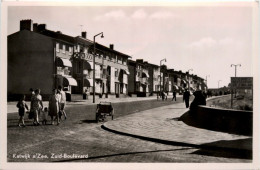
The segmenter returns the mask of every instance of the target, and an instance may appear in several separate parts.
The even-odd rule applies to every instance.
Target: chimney
[[[40,32],[46,30],[46,24],[39,24],[38,27],[38,31]]]
[[[32,25],[33,21],[30,19],[26,20],[21,20],[20,23],[20,31],[25,29],[31,31],[32,31]]]
[[[136,62],[141,63],[143,63],[143,59],[136,59]]]
[[[114,50],[114,44],[110,44],[110,49]]]
[[[35,23],[33,25],[33,30],[34,32],[38,32],[38,25],[39,24]]]
[[[82,37],[86,39],[87,37],[87,32],[85,31],[86,32],[82,32],[81,35]]]

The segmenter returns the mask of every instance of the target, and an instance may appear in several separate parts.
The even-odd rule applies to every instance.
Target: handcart
[[[101,103],[97,104],[96,115],[96,122],[99,122],[100,120],[104,121],[106,118],[106,116],[111,116],[112,121],[113,120],[114,114],[114,110],[112,106],[111,102],[99,102]]]

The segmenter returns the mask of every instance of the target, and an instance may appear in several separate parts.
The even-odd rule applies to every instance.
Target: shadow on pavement
[[[191,126],[204,129],[215,131],[228,133],[233,134],[240,135],[253,136],[249,134],[242,129],[238,127],[236,128],[230,128],[233,126],[223,126],[225,125],[223,124],[227,122],[216,122],[215,123],[204,121],[203,118],[198,117],[195,115],[191,115],[189,111],[185,112],[180,118],[180,120],[184,122],[186,124],[190,126]]]
[[[69,159],[65,160],[53,161],[56,162],[67,162],[78,161],[83,160],[98,159],[110,157],[119,156],[131,155],[136,154],[144,154],[151,153],[164,152],[168,152],[182,150],[194,149],[192,148],[184,148],[180,149],[176,149],[162,150],[148,151],[134,152],[120,153],[116,154],[104,155],[92,157],[84,158]]]
[[[80,120],[82,124],[83,123],[97,123],[97,121],[95,120]]]
[[[248,138],[250,139],[242,139],[227,141],[223,140],[210,143],[203,144],[203,146],[209,146],[207,147],[214,146],[218,146],[219,148],[217,149],[213,148],[209,149],[205,148],[202,148],[197,151],[196,151],[191,154],[196,154],[209,156],[220,157],[230,158],[247,159],[252,159],[252,138]],[[232,149],[232,147],[239,148],[244,148],[246,147],[248,149]],[[221,148],[221,146],[229,147],[229,149]]]
[[[169,110],[182,109],[187,109],[184,107],[182,108],[166,108]]]

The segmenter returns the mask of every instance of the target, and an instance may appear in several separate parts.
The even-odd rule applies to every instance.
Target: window
[[[69,51],[68,49],[69,53],[72,53],[72,47],[69,47]]]
[[[80,52],[84,52],[84,47],[82,46],[77,47],[80,48]]]
[[[62,45],[62,53],[65,53],[66,47],[66,45]]]
[[[59,52],[59,43],[56,43],[56,52]]]
[[[115,77],[118,77],[118,69],[115,69]]]

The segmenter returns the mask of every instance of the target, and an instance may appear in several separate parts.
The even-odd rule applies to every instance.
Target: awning
[[[184,80],[182,79],[181,81],[186,84],[187,84],[186,80]]]
[[[184,90],[184,88],[180,86],[179,87],[180,90]]]
[[[93,62],[90,62],[84,61],[84,69],[88,69],[89,70],[93,69]]]
[[[66,85],[64,86],[69,86],[67,85],[72,86],[77,86],[77,82],[74,78],[70,77],[63,77],[64,79],[64,81]]]
[[[143,72],[142,75],[142,77],[145,77],[149,78],[149,74],[145,72]],[[144,76],[144,75],[145,75],[146,76]]]
[[[173,85],[173,87],[177,90],[180,88],[176,85]]]
[[[127,67],[126,69],[122,69],[125,73],[125,74],[129,75],[130,73]]]
[[[194,91],[196,90],[192,87],[189,88],[192,89]]]
[[[70,60],[69,59],[65,59],[63,58],[57,57],[57,66],[71,67],[72,67],[72,64]]]
[[[93,79],[84,79],[84,87],[93,87]]]

